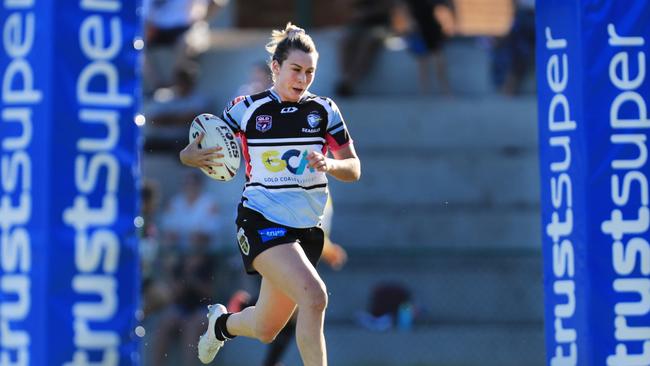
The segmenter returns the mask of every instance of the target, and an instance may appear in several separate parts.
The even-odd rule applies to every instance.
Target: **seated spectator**
[[[140,191],[141,201],[141,210],[140,217],[142,220],[139,224],[139,234],[140,239],[139,248],[143,278],[150,277],[158,250],[158,225],[157,221],[158,201],[158,187],[155,182],[148,180],[143,183]]]
[[[160,221],[160,248],[153,273],[153,278],[148,285],[151,299],[165,299],[156,328],[153,332],[152,365],[172,365],[176,357],[171,357],[174,342],[180,343],[180,365],[193,365],[197,363],[195,343],[201,334],[205,319],[205,307],[214,301],[215,289],[214,277],[219,265],[218,257],[214,255],[216,233],[220,224],[220,219],[217,202],[204,189],[204,176],[199,170],[186,170],[182,186],[182,191],[173,196]],[[162,308],[158,305],[156,309],[149,309],[148,313]]]
[[[205,320],[205,307],[212,302],[213,290],[213,285],[212,281],[214,265],[212,257],[200,251],[193,251],[179,258],[173,269],[172,278],[169,282],[170,292],[173,298],[172,302],[163,312],[159,321],[159,325],[153,337],[153,359],[151,364],[159,366],[170,365],[192,365],[197,364],[196,350],[194,346],[201,334]],[[178,342],[180,346],[180,363],[173,363],[170,356],[173,342]]]
[[[198,66],[193,63],[187,63],[178,67],[175,71],[175,77],[174,86],[167,88],[161,88],[156,91],[152,100],[145,103],[143,109],[144,114],[148,122],[150,127],[173,126],[186,128],[196,115],[208,111],[210,107],[210,99],[197,89]]]
[[[183,184],[182,191],[172,198],[162,220],[161,227],[163,245],[169,250],[182,253],[197,251],[210,252],[214,251],[216,245],[214,238],[220,226],[220,217],[217,203],[211,195],[204,190],[204,176],[198,169],[193,169],[186,172]]]
[[[369,302],[367,311],[358,312],[356,316],[356,320],[359,325],[367,329],[377,331],[385,331],[395,328],[402,330],[410,330],[418,316],[419,308],[413,303],[411,290],[399,283],[391,282],[378,283],[373,289]]]
[[[167,88],[158,88],[152,99],[144,101],[142,110],[147,122],[143,129],[145,140],[145,150],[150,151],[159,151],[178,152],[185,144],[187,137],[187,129],[190,123],[199,113],[210,113],[211,109],[210,99],[196,87],[197,71],[196,65],[189,63],[178,68],[175,73],[175,83],[173,87]]]
[[[166,64],[173,70],[196,54],[196,47],[192,47],[191,39],[196,39],[196,36],[190,38],[188,43],[188,35],[199,33],[203,34],[202,38],[207,39],[206,34],[209,28],[207,21],[215,15],[219,9],[226,4],[228,0],[143,0],[144,36],[145,45],[144,62],[144,79],[147,89],[144,93],[149,94],[160,87],[169,86],[172,81],[166,76],[170,74],[164,70]],[[170,63],[167,55],[157,53],[163,48],[171,51],[173,56]]]
[[[257,62],[252,67],[249,76],[249,80],[238,88],[237,93],[233,98],[244,95],[252,95],[266,90],[272,86],[272,75],[269,67],[266,62]]]
[[[168,286],[158,280],[161,274],[159,266],[160,252],[158,221],[158,186],[156,182],[148,180],[144,182],[141,191],[141,216],[142,220],[139,227],[140,236],[139,249],[141,268],[142,285],[141,288],[143,300],[142,309],[145,317],[159,310],[168,304],[170,300],[170,294],[168,290]]]

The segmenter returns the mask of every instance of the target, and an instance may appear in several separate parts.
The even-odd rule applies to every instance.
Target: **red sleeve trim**
[[[353,143],[351,139],[345,143],[341,145],[339,145],[336,141],[331,135],[327,134],[326,137],[326,141],[328,146],[331,151],[336,151],[349,145]]]
[[[239,96],[235,98],[228,104],[227,110],[231,109],[232,107],[238,103],[246,98],[245,96]]]

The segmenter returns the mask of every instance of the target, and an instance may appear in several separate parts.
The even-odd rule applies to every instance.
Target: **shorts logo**
[[[265,243],[273,239],[282,237],[286,235],[286,231],[288,231],[284,228],[266,228],[268,229],[258,230],[258,234],[259,233],[263,243]]]
[[[265,132],[271,129],[272,125],[272,117],[268,115],[260,115],[256,117],[256,129],[261,132]]]
[[[240,249],[244,255],[249,255],[250,250],[250,246],[247,238],[244,232],[244,228],[240,228],[237,234],[238,244],[239,242]]]

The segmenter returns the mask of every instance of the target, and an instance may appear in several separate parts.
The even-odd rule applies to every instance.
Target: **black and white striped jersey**
[[[327,154],[328,149],[335,151],[352,142],[345,123],[337,106],[331,99],[306,92],[299,102],[283,102],[275,91],[271,89],[258,94],[235,98],[223,112],[222,117],[241,138],[242,146],[242,154],[246,163],[246,174],[247,180],[242,199],[244,206],[259,212],[271,221],[291,227],[304,228],[316,226],[320,221],[328,196],[326,173],[318,172],[308,166],[307,155],[314,150]]]

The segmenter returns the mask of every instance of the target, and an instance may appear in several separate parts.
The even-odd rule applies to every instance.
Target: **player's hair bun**
[[[271,55],[271,61],[275,60],[281,64],[287,58],[290,51],[296,49],[308,53],[316,52],[316,47],[311,37],[307,34],[305,30],[289,22],[286,25],[284,30],[273,30],[271,36],[270,42],[266,45],[266,49]]]

